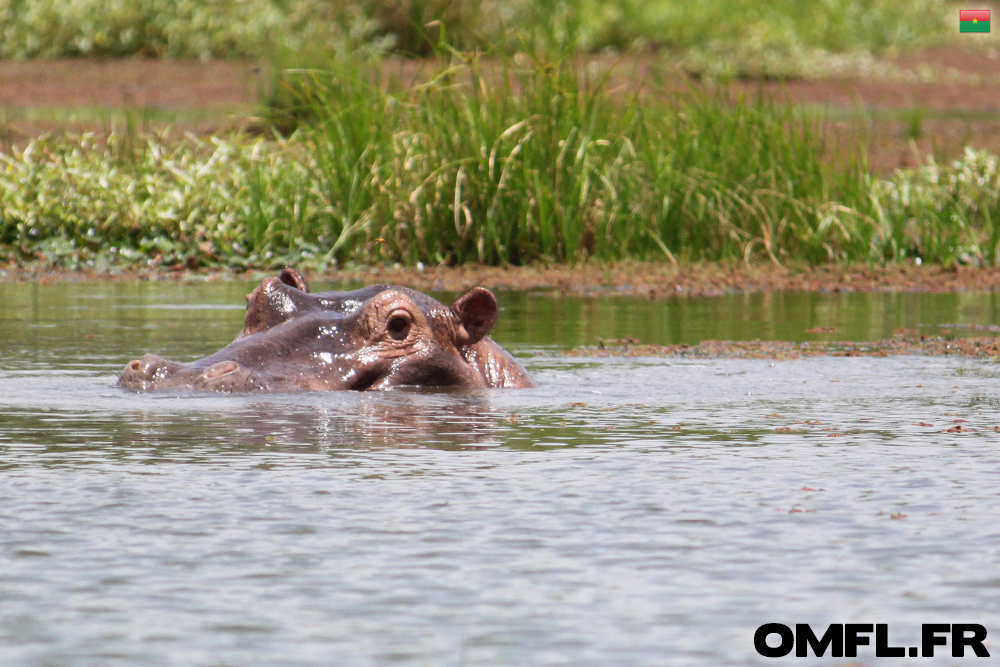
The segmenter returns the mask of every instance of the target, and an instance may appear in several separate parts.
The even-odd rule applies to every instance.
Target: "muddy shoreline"
[[[709,359],[713,358],[790,360],[824,356],[853,357],[920,356],[945,356],[952,355],[970,358],[1000,360],[1000,339],[991,336],[960,338],[898,335],[892,339],[864,342],[836,341],[810,341],[802,342],[772,341],[730,341],[706,340],[695,346],[683,344],[667,345],[644,344],[634,339],[606,340],[595,346],[588,346],[566,351],[563,355],[573,357],[663,357]]]
[[[986,268],[897,265],[878,267],[857,266],[781,267],[769,264],[757,265],[702,263],[672,265],[663,263],[622,262],[618,263],[513,267],[491,267],[475,266],[412,268],[377,267],[306,274],[307,280],[353,285],[385,283],[404,285],[423,291],[461,292],[479,285],[498,291],[542,291],[570,296],[624,296],[650,298],[697,297],[784,291],[841,292],[908,292],[941,293],[973,291],[991,291],[1000,287],[1000,269]],[[259,280],[279,271],[124,271],[111,273],[81,272],[8,266],[0,268],[0,281],[29,281],[47,283],[67,281],[144,281]]]

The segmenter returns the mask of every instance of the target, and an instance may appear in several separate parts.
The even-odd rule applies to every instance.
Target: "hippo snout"
[[[118,385],[126,388],[142,391],[157,388],[180,365],[153,354],[146,354],[141,358],[128,362],[120,375]]]
[[[191,388],[203,391],[231,392],[254,391],[268,388],[255,375],[235,361],[223,360],[206,367],[191,366],[171,361],[154,354],[146,354],[140,359],[130,361],[120,375],[118,383],[123,388],[141,391],[156,389]]]

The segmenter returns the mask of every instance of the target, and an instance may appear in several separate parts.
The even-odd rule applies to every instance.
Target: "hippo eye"
[[[387,330],[391,337],[397,340],[401,340],[405,339],[409,332],[410,326],[410,318],[406,315],[395,315],[389,319],[387,326]]]

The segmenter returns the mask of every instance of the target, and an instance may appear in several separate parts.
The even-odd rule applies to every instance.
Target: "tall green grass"
[[[0,0],[0,58],[87,56],[117,57],[135,54],[170,58],[268,58],[275,48],[309,52],[337,43],[368,50],[391,51],[406,55],[428,55],[443,33],[453,45],[465,50],[501,47],[512,53],[526,39],[544,42],[565,40],[570,33],[582,50],[652,48],[665,50],[682,59],[687,68],[707,73],[793,76],[843,67],[843,61],[946,41],[954,30],[954,17],[945,0],[577,0],[185,0]]]
[[[131,132],[99,139],[46,137],[0,156],[0,251],[11,261],[101,268],[116,265],[268,267],[292,263],[307,267],[398,262],[513,264],[631,259],[662,261],[717,260],[821,263],[907,261],[998,264],[1000,168],[996,157],[973,152],[951,165],[932,164],[882,180],[870,175],[861,148],[846,151],[824,134],[823,120],[761,96],[741,97],[691,88],[678,92],[616,83],[567,55],[550,60],[542,54],[481,62],[475,55],[457,54],[410,81],[378,63],[345,56],[327,69],[303,71],[293,91],[307,122],[288,138],[271,140],[244,136],[176,141]]]
[[[296,110],[311,122],[299,132],[316,164],[312,179],[326,197],[340,248],[350,239],[364,251],[364,260],[506,263],[637,257],[694,258],[750,257],[760,253],[778,262],[783,255],[818,261],[865,254],[876,228],[860,220],[871,220],[864,159],[850,159],[833,169],[820,123],[763,97],[732,99],[724,92],[714,95],[691,89],[681,94],[631,88],[609,89],[605,75],[591,72],[571,57],[521,56],[510,60],[481,62],[473,56],[423,74],[413,86],[387,76],[377,63],[367,69],[348,59],[325,71],[302,71],[293,86],[303,105]]]

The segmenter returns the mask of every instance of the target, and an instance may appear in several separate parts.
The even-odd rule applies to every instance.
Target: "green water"
[[[1000,329],[1000,303],[995,293],[920,294],[906,293],[854,293],[826,294],[795,292],[656,300],[622,297],[582,298],[543,294],[503,292],[497,293],[503,311],[493,334],[498,341],[513,348],[566,348],[596,344],[597,340],[631,337],[650,344],[697,343],[706,339],[735,340],[878,340],[892,337],[894,330],[905,328],[923,334],[953,336],[992,335]],[[0,363],[11,369],[43,358],[73,367],[119,366],[147,351],[183,361],[209,354],[229,343],[242,326],[245,297],[256,284],[244,281],[168,282],[0,283]],[[819,327],[834,327],[836,332],[806,333]],[[334,289],[335,285],[316,283],[313,290]],[[435,294],[445,303],[455,294]]]
[[[693,345],[707,339],[730,340],[838,340],[865,341],[892,338],[894,330],[906,328],[930,335],[990,335],[1000,328],[1000,303],[995,293],[923,294],[867,293],[826,294],[796,292],[698,298],[680,298],[657,301],[629,298],[598,298],[594,299],[535,297],[519,294],[501,295],[508,316],[498,325],[497,338],[511,343],[565,347],[593,344],[597,339],[635,337],[646,343],[669,344],[684,343]],[[808,334],[809,329],[833,326],[837,332]]]

